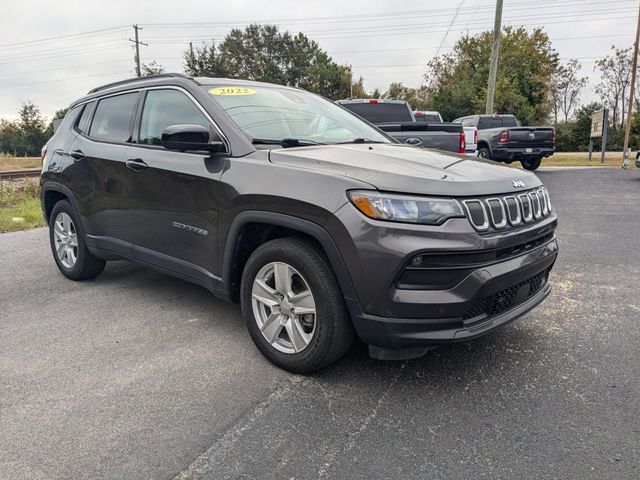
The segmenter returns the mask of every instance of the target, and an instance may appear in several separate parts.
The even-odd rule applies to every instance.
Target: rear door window
[[[134,92],[105,98],[100,100],[97,106],[90,129],[90,136],[94,139],[118,142],[126,142],[130,141],[133,116],[137,105],[138,92]]]

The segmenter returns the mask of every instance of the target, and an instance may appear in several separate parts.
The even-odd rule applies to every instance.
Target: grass
[[[39,186],[37,181],[29,179],[18,181],[4,181],[0,180],[0,233],[23,230],[44,226],[45,224],[39,198]]]
[[[18,170],[30,168],[39,168],[43,165],[40,157],[17,157],[2,153],[0,153],[0,172],[5,171]]]
[[[622,164],[623,158],[622,152],[606,152],[604,165],[600,163],[600,152],[594,152],[592,162],[588,158],[588,152],[558,152],[552,156],[542,160],[542,166],[603,166],[616,167],[620,168]],[[631,168],[635,168],[635,153],[632,153],[629,164]]]

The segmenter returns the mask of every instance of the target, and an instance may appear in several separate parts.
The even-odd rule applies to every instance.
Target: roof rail
[[[100,91],[110,88],[118,86],[127,84],[133,82],[151,79],[158,78],[173,78],[171,77],[191,79],[193,78],[180,73],[162,73],[160,74],[154,74],[146,76],[130,78],[110,83],[94,88],[88,92],[88,95]]]

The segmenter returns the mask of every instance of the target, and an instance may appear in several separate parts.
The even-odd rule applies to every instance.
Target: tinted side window
[[[125,142],[130,140],[131,121],[137,102],[138,93],[136,92],[106,98],[99,101],[95,113],[90,129],[90,136],[96,139],[114,141]]]
[[[165,90],[151,90],[147,92],[142,115],[139,138],[140,144],[160,145],[162,132],[168,126],[180,124],[193,124],[202,126],[210,130],[210,136],[212,132],[210,123],[202,112],[187,95],[177,90],[169,89]]]
[[[79,120],[77,123],[77,129],[84,133],[88,133],[90,118],[95,102],[92,102],[85,105]]]
[[[461,123],[462,123],[463,126],[468,126],[466,127],[474,126],[474,122],[473,118],[466,118],[468,119],[463,119]]]

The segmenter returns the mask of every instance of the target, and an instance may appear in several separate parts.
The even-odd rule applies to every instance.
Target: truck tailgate
[[[509,128],[508,147],[553,147],[554,128],[550,127],[518,127],[516,128]]]

